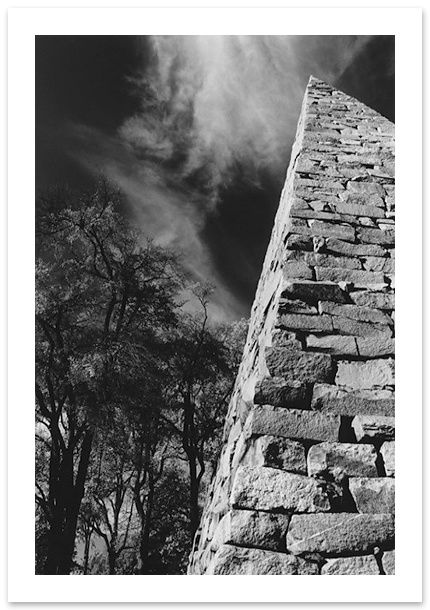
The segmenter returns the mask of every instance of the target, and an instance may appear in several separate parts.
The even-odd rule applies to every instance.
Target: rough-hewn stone
[[[386,338],[391,338],[393,333],[391,325],[385,324],[386,325],[381,324],[362,322],[338,316],[333,316],[332,321],[333,329],[341,334],[352,335],[359,337],[382,336]]]
[[[280,298],[278,310],[281,313],[296,313],[301,314],[314,315],[318,314],[318,310],[316,306],[311,305],[299,300],[281,299]]]
[[[274,406],[297,408],[309,408],[311,395],[311,386],[301,381],[292,381],[286,382],[284,378],[280,377],[265,377],[256,384],[254,399],[255,404],[268,404]]]
[[[367,322],[379,324],[392,324],[392,321],[389,315],[379,310],[367,307],[358,306],[349,304],[341,305],[330,302],[321,301],[318,306],[319,312],[322,314],[329,314],[333,316],[339,316],[363,322]]]
[[[309,450],[307,458],[308,468],[308,474],[311,476],[328,473],[336,479],[340,479],[346,476],[351,477],[378,477],[378,472],[376,464],[377,457],[377,453],[375,449],[372,445],[364,445],[349,443],[323,443],[313,445]],[[391,512],[389,511],[379,511],[382,512]]]
[[[314,412],[301,410],[280,408],[264,405],[266,406],[256,406],[251,413],[246,424],[245,429],[248,436],[257,435],[274,435],[287,438],[298,439],[306,439],[318,441],[337,441],[339,437],[339,430],[341,421],[339,415],[325,414]]]
[[[357,231],[358,236],[359,240],[363,243],[383,245],[392,246],[395,242],[395,236],[394,231],[384,231],[380,229],[366,228],[362,228]]]
[[[305,253],[305,260],[308,265],[314,266],[331,267],[349,269],[354,269],[358,270],[362,269],[361,263],[358,259],[349,257],[339,256],[334,256],[326,254],[312,253]]]
[[[358,305],[376,308],[384,310],[390,310],[394,309],[395,304],[395,300],[394,293],[378,292],[358,291],[356,292],[351,292],[350,297],[354,303]]]
[[[232,509],[222,518],[216,530],[211,546],[215,550],[224,544],[253,547],[277,551],[281,550],[284,545],[284,540],[290,519],[288,515],[249,510]]]
[[[271,435],[266,435],[252,439],[248,449],[242,461],[242,465],[253,466],[263,466],[281,469],[298,474],[307,475],[307,466],[304,445],[298,441],[293,440]]]
[[[299,299],[308,302],[316,302],[320,300],[328,300],[341,303],[345,303],[348,302],[349,297],[347,292],[341,289],[337,283],[333,282],[318,282],[314,281],[292,282],[287,281],[284,283],[282,295],[292,299]]]
[[[321,267],[315,267],[316,277],[317,281],[350,282],[357,286],[365,286],[369,284],[378,284],[384,282],[384,274],[381,272],[377,272],[357,270],[351,270],[343,268]]]
[[[272,347],[277,347],[282,348],[291,352],[303,352],[302,342],[297,339],[295,333],[288,331],[284,329],[275,329],[272,335]]]
[[[373,206],[367,205],[363,205],[355,203],[347,203],[339,202],[336,206],[336,211],[342,214],[350,214],[360,216],[365,216],[373,218],[384,218],[385,214],[384,210],[380,207]]]
[[[383,443],[380,449],[381,454],[383,459],[386,476],[390,477],[395,475],[395,441],[388,441]]]
[[[323,384],[315,384],[313,391],[311,403],[311,408],[325,412],[341,414],[347,416],[353,416],[365,413],[371,415],[394,416],[395,405],[394,394],[391,390],[357,390],[351,391],[339,388],[335,385]]]
[[[349,489],[359,512],[362,513],[395,513],[395,508],[394,479],[386,477],[380,478],[358,478],[350,479],[349,484]]]
[[[339,362],[335,381],[337,385],[348,388],[361,390],[362,389],[383,388],[389,386],[394,386],[394,381],[393,360],[378,359],[365,362],[355,362],[341,361]]]
[[[376,358],[383,356],[394,356],[395,350],[395,339],[384,335],[376,335],[378,336],[358,337],[356,338],[358,353],[361,357]]]
[[[347,241],[354,242],[355,240],[355,232],[354,228],[348,225],[344,225],[333,223],[326,222],[315,220],[314,222],[310,221],[311,225],[311,235],[316,236],[320,235],[324,237],[333,237]]]
[[[352,257],[367,256],[383,256],[386,254],[386,250],[377,244],[370,244],[366,245],[347,242],[333,238],[329,238],[325,240],[325,251]]]
[[[361,182],[351,181],[347,183],[347,190],[360,195],[369,195],[376,194],[382,197],[386,194],[382,186],[373,182]],[[364,159],[358,159],[359,162],[362,163]]]
[[[311,236],[305,236],[301,235],[291,234],[286,241],[286,246],[288,249],[304,251],[305,250],[312,251],[313,247],[313,241]]]
[[[312,269],[304,262],[287,262],[283,266],[283,270],[286,277],[291,278],[303,279],[307,279],[311,280],[314,279],[314,273]]]
[[[369,205],[384,208],[384,203],[383,196],[377,193],[361,192],[353,192],[351,188],[340,194],[340,199],[348,203],[359,205]]]
[[[309,335],[306,338],[306,344],[308,348],[320,350],[328,352],[329,354],[345,356],[358,356],[358,351],[355,337],[338,335],[327,335],[323,336]]]
[[[392,551],[387,551],[383,553],[382,558],[382,565],[385,575],[394,575],[395,573],[395,552],[394,550]]]
[[[367,442],[393,440],[395,436],[395,421],[394,417],[387,417],[368,415],[358,415],[353,419],[352,424],[357,440],[358,441]]]
[[[394,259],[390,258],[385,258],[370,256],[363,258],[363,263],[364,269],[372,271],[380,271],[388,273],[393,273],[395,269],[395,264]]]
[[[263,467],[252,467],[240,466],[236,473],[231,494],[231,503],[233,507],[248,509],[280,511],[311,512],[323,512],[332,509],[327,485],[308,477],[283,471],[278,469]]]
[[[252,549],[237,547],[229,545],[223,545],[214,556],[205,574],[206,575],[312,575],[318,574],[318,568],[316,564],[284,553],[275,552],[258,549]]]
[[[330,316],[291,314],[282,314],[278,316],[277,323],[277,327],[294,330],[316,332],[329,332],[333,330],[333,324]]]
[[[350,513],[333,513],[331,514],[296,515],[292,516],[287,534],[287,550],[295,554],[317,552],[323,555],[333,556],[354,553],[371,553],[375,547],[386,549],[391,549],[394,541],[394,517],[390,514],[369,515]]]
[[[321,570],[321,575],[379,575],[380,573],[378,565],[374,555],[366,555],[365,556],[345,557],[328,560]]]
[[[332,379],[334,375],[334,369],[331,357],[327,354],[312,353],[291,351],[287,348],[278,347],[266,348],[266,363],[269,373],[275,377],[281,377],[287,382],[293,382],[299,380],[303,383],[322,381],[328,381]]]

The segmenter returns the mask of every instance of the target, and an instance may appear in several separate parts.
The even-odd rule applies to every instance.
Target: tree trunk
[[[85,538],[84,557],[83,574],[86,575],[88,574],[89,563],[89,559],[91,544],[92,532],[89,528],[85,533]]]
[[[152,469],[149,473],[148,480],[149,488],[146,506],[146,512],[144,520],[142,524],[140,535],[140,542],[139,546],[140,558],[139,574],[148,574],[149,547],[152,513],[154,501],[154,495],[155,487]]]
[[[73,462],[72,464],[73,454],[69,449],[63,460],[57,476],[57,484],[55,488],[52,524],[49,532],[48,541],[47,559],[45,567],[45,575],[69,575],[72,568],[78,516],[84,492],[85,480],[88,468],[93,436],[92,433],[87,433],[84,437],[81,448],[81,453],[76,481],[74,483]]]
[[[197,530],[199,525],[199,506],[198,502],[199,488],[199,481],[197,473],[197,464],[195,458],[189,459],[190,479],[190,529],[191,541],[192,541]]]
[[[116,573],[116,565],[117,559],[116,548],[116,539],[114,538],[111,542],[111,543],[108,549],[109,571],[109,575],[115,575]]]

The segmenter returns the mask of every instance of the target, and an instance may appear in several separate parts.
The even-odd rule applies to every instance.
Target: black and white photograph
[[[315,590],[322,586],[321,601],[389,601],[405,576],[405,449],[409,450],[411,423],[404,425],[409,397],[419,421],[419,389],[409,389],[404,379],[420,373],[405,369],[406,352],[419,349],[419,333],[405,333],[404,300],[420,272],[418,261],[405,288],[405,209],[420,213],[419,186],[413,202],[405,201],[403,98],[398,94],[404,73],[405,44],[392,9],[356,10],[357,19],[390,15],[394,26],[349,34],[347,28],[313,27],[245,33],[203,33],[165,26],[165,34],[145,26],[145,9],[141,7],[142,30],[119,27],[34,27],[33,46],[34,179],[23,185],[33,200],[25,264],[31,263],[28,308],[34,311],[25,363],[33,361],[35,416],[25,409],[24,427],[35,429],[34,441],[29,437],[26,460],[36,493],[23,532],[33,532],[34,545],[21,549],[34,597],[13,587],[15,601],[317,601]],[[298,579],[273,579],[279,593],[249,598],[258,578],[242,598],[236,593],[242,579],[230,579],[236,594],[187,594],[197,581],[170,579],[174,576],[298,576],[391,576],[391,593],[386,581],[364,578],[370,590],[331,592],[330,579],[311,580],[300,595]],[[116,576],[140,576],[153,585],[148,598],[136,578],[127,594],[115,589]],[[418,601],[421,568],[418,561],[413,588],[403,601]],[[43,591],[43,576],[61,584],[56,593]],[[106,576],[98,594],[86,576]],[[11,166],[16,165],[18,141],[12,129]],[[92,17],[103,14],[113,23],[109,9],[93,9]],[[84,588],[66,597],[77,577]],[[418,239],[407,251],[415,258],[421,245]],[[175,600],[168,582],[181,583]],[[420,326],[419,303],[415,304],[414,325]],[[404,11],[415,25],[420,12]],[[10,562],[16,567],[19,553],[15,545]],[[222,9],[204,9],[205,20]],[[418,466],[413,484],[420,498]],[[243,8],[235,11],[245,18],[254,10]],[[396,197],[401,218],[396,228]],[[131,597],[141,587],[142,597]]]

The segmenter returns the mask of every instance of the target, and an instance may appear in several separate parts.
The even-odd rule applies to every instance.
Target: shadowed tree
[[[168,420],[180,442],[180,446],[188,465],[189,483],[189,493],[190,537],[192,541],[199,524],[200,514],[199,497],[202,482],[208,464],[214,461],[214,457],[219,451],[218,439],[223,425],[227,407],[234,385],[247,330],[247,322],[243,320],[232,324],[213,326],[209,324],[208,307],[209,303],[210,287],[197,285],[194,290],[202,312],[182,316],[172,341],[171,369],[173,378],[169,389],[170,409]]]
[[[38,259],[36,267],[36,414],[38,435],[43,441],[48,461],[47,473],[36,481],[36,501],[47,522],[46,551],[43,574],[69,574],[71,569],[78,519],[96,431],[114,427],[116,410],[141,402],[152,374],[157,371],[160,357],[165,351],[166,334],[176,325],[176,297],[180,282],[174,257],[165,250],[144,242],[120,214],[121,194],[102,178],[95,191],[76,199],[69,207],[44,205],[44,212],[38,220]]]

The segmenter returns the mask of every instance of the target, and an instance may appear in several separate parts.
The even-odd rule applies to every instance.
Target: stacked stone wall
[[[394,124],[358,101],[312,77],[306,91],[288,172],[252,311],[248,338],[224,428],[224,444],[215,478],[212,483],[190,560],[189,574],[292,574],[331,575],[352,574],[382,575],[394,573],[394,217]]]

